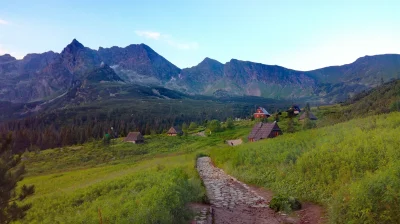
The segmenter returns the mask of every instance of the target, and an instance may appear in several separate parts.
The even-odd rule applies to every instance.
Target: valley
[[[39,151],[25,152],[22,157],[28,172],[26,178],[19,184],[35,184],[36,193],[23,202],[32,205],[25,218],[15,223],[52,223],[56,222],[71,223],[81,222],[96,223],[100,220],[104,223],[122,222],[137,223],[187,223],[196,216],[189,208],[189,204],[196,203],[210,204],[214,212],[213,219],[221,221],[229,216],[218,213],[226,205],[223,201],[220,208],[215,202],[206,179],[200,180],[204,173],[197,174],[196,160],[209,157],[216,166],[244,183],[271,190],[276,197],[295,197],[306,207],[298,213],[283,204],[283,211],[291,216],[277,215],[272,210],[261,212],[263,219],[268,217],[280,222],[300,223],[305,220],[324,220],[322,222],[345,223],[349,221],[376,222],[398,222],[396,196],[398,192],[398,160],[400,113],[395,110],[387,114],[369,115],[370,111],[358,111],[357,103],[366,102],[377,93],[387,92],[386,97],[381,99],[389,110],[399,97],[395,81],[358,97],[357,101],[344,105],[339,105],[314,107],[310,110],[320,118],[315,124],[316,128],[309,129],[294,118],[295,133],[289,133],[289,119],[284,111],[278,123],[284,134],[278,137],[249,143],[247,137],[257,120],[235,121],[233,127],[228,128],[228,123],[222,125],[222,129],[209,134],[209,126],[194,126],[183,136],[172,137],[161,134],[146,135],[144,144],[134,144],[123,142],[123,138],[112,139],[109,145],[97,140],[83,144]],[[230,139],[243,139],[243,144],[231,146],[224,142]],[[315,209],[309,210],[310,201],[324,209],[322,213],[315,213]],[[228,201],[228,207],[236,208],[241,202]],[[271,205],[273,198],[260,202],[260,206]],[[205,136],[192,135],[206,129]],[[221,189],[223,194],[234,195]],[[348,121],[342,122],[343,114]],[[249,214],[256,211],[250,208]],[[267,208],[255,208],[261,211]]]
[[[166,1],[155,0],[145,1],[22,1],[2,0],[0,10],[0,224],[279,224],[400,224],[400,31],[396,28],[400,22],[400,1],[389,0],[375,1]]]

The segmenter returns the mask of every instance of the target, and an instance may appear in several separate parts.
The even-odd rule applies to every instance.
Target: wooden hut
[[[313,113],[309,112],[308,113],[308,118],[311,120],[317,120],[317,118]],[[304,121],[304,120],[306,117],[307,112],[304,112],[304,113],[300,115],[299,120],[300,121]]]
[[[183,133],[182,129],[181,129],[178,127],[174,126],[170,128],[167,133],[168,136],[173,136],[182,135]]]
[[[257,112],[253,114],[254,118],[269,118],[267,117],[271,116],[265,108],[261,107],[260,107],[255,111]]]
[[[270,123],[264,123],[260,122],[260,123],[255,124],[249,136],[248,135],[248,139],[250,142],[254,142],[263,139],[269,138],[273,138],[275,137],[283,134],[281,130],[276,122]]]
[[[135,144],[144,143],[144,139],[143,135],[139,132],[129,132],[129,133],[125,139],[123,140],[126,142],[130,142]]]

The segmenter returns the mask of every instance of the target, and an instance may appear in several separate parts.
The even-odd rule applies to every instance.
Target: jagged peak
[[[77,46],[84,47],[84,45],[80,43],[77,39],[74,38],[70,44],[71,45]]]
[[[8,62],[17,60],[17,59],[9,54],[3,54],[5,55],[0,55],[0,62]]]
[[[222,63],[214,59],[212,59],[208,57],[204,58],[198,65],[198,66],[205,65],[223,65]]]

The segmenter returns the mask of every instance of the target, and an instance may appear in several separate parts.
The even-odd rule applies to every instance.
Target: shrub
[[[217,132],[221,131],[221,125],[220,121],[216,120],[211,120],[213,121],[208,122],[207,127],[211,132]]]
[[[196,122],[191,122],[189,126],[189,129],[192,130],[196,129],[198,126]]]
[[[301,209],[301,204],[296,198],[289,196],[279,194],[279,195],[273,197],[270,203],[269,207],[275,211],[275,212],[282,211],[287,212],[287,213],[292,211]]]

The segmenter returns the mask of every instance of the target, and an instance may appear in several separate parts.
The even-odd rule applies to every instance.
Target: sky
[[[144,43],[178,67],[183,68],[195,66],[207,57],[226,63],[232,58],[272,65],[278,65],[297,70],[311,70],[333,65],[349,64],[361,56],[391,53],[400,53],[400,0],[310,0],[306,1],[296,0],[142,0],[112,0],[107,1],[71,0],[0,0],[0,55],[8,53],[18,58],[22,58],[28,53],[40,53],[52,50],[58,53],[75,38],[84,45],[93,49],[115,46],[125,47],[131,44]]]

